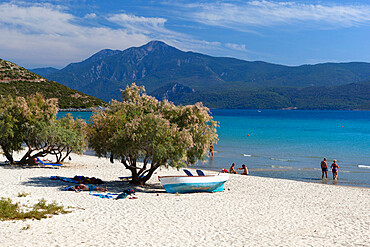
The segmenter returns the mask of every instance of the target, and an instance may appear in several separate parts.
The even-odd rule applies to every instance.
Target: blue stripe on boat
[[[199,184],[195,183],[185,183],[171,184],[163,185],[165,189],[168,193],[182,193],[203,192],[216,192],[223,191],[223,186],[225,182],[226,181],[221,181],[223,182],[202,183]]]

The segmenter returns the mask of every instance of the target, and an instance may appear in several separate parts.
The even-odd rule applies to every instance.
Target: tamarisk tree
[[[35,149],[55,156],[56,160],[56,163],[63,162],[70,154],[73,151],[77,153],[82,153],[85,149],[87,145],[87,140],[86,135],[87,127],[86,122],[80,119],[75,119],[69,114],[63,118],[52,121],[48,126],[44,125],[40,130],[37,141],[33,143]]]
[[[75,120],[70,116],[57,120],[56,117],[58,109],[56,99],[45,99],[39,94],[27,97],[19,97],[14,98],[10,97],[0,97],[0,145],[6,158],[12,163],[14,163],[13,153],[21,150],[25,148],[26,152],[18,163],[21,164],[30,164],[38,157],[44,157],[49,154],[56,155],[57,162],[61,162],[72,150],[79,152],[83,150],[86,145],[86,123],[80,120]]]
[[[218,123],[212,120],[209,109],[198,103],[194,105],[177,106],[167,101],[159,101],[144,93],[144,88],[133,84],[122,93],[122,102],[112,100],[107,109],[95,111],[90,120],[89,144],[99,157],[107,157],[118,159],[122,162],[126,169],[130,170],[132,175],[132,183],[141,185],[148,181],[156,169],[162,166],[180,167],[195,163],[198,159],[203,159],[210,144],[217,140],[216,128]]]

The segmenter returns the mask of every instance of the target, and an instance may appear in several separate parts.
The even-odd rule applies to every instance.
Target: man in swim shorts
[[[325,157],[321,163],[322,175],[322,180],[324,177],[324,173],[326,176],[327,179],[328,177],[327,172],[328,170],[326,158]]]
[[[335,159],[334,158],[333,163],[331,166],[333,175],[333,180],[336,180],[338,175],[338,168],[339,168],[338,164],[337,164]]]

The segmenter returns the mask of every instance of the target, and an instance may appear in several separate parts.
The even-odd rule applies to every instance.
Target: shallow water
[[[370,187],[370,112],[366,111],[304,111],[264,110],[218,110],[212,110],[213,118],[218,121],[220,126],[218,130],[219,140],[215,147],[214,158],[208,158],[203,162],[198,162],[196,166],[201,168],[215,170],[228,169],[234,161],[239,168],[243,164],[247,165],[251,175],[331,184]],[[328,167],[335,158],[340,166],[338,181],[333,181],[330,168],[328,174],[329,179],[321,180],[321,173],[320,162],[325,156],[328,160]],[[87,120],[92,113],[86,112],[74,112],[73,115]],[[67,113],[61,112],[59,117]]]
[[[218,131],[219,140],[215,147],[216,151],[213,158],[207,159],[205,163],[198,163],[199,166],[210,169],[229,168],[234,161],[239,168],[244,163],[249,168],[251,175],[289,179],[316,182],[333,183],[331,171],[327,172],[329,179],[322,181],[320,163],[325,156],[330,167],[333,159],[337,159],[340,168],[338,179],[334,184],[370,187],[370,112],[358,111],[295,111],[273,110],[212,110],[213,116],[220,124]]]

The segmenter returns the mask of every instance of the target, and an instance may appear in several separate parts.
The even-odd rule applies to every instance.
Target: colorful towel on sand
[[[118,200],[119,199],[124,199],[128,197],[130,195],[135,195],[135,191],[132,189],[127,189],[120,193],[121,194],[113,193],[108,193],[104,194],[100,193],[90,193],[92,192],[88,193],[93,196],[98,196],[100,198],[105,198]],[[129,199],[139,199],[136,197],[129,197]]]
[[[83,176],[78,176],[76,175],[75,177],[71,178],[55,176],[51,176],[50,179],[53,180],[58,180],[71,183],[75,183],[80,184],[80,183],[85,184],[102,184],[104,183],[101,179],[93,177],[92,178]]]

